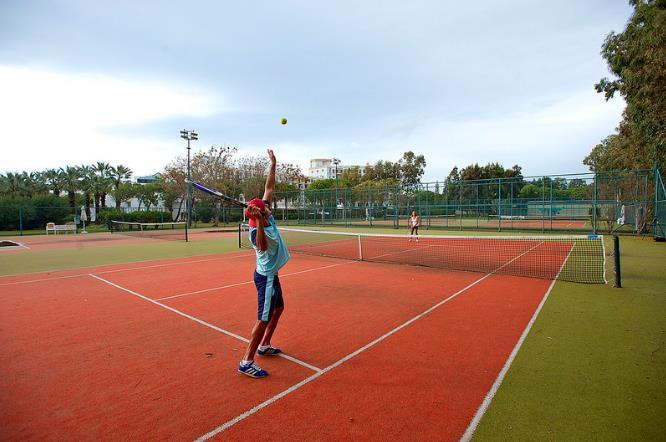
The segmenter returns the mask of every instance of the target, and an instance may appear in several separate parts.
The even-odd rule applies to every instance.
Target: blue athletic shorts
[[[258,295],[258,320],[264,321],[268,321],[271,319],[273,310],[277,308],[283,308],[284,304],[280,282],[277,274],[275,275],[262,275],[254,271],[254,280]]]

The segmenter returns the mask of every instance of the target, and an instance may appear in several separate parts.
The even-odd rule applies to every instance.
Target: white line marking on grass
[[[573,245],[555,277],[551,283],[545,294],[509,356],[507,360],[492,386],[485,397],[465,432],[459,441],[466,442],[470,441],[480,422],[497,392],[516,356],[537,318],[541,310],[548,298],[557,280],[557,278],[568,260],[570,255],[573,250]]]
[[[96,274],[104,274],[138,270],[150,268],[179,265],[212,261],[246,257],[247,256],[255,256],[248,253],[243,254],[225,256],[189,261],[183,261],[146,266],[142,266],[118,269],[96,272]],[[85,277],[89,276],[89,273],[81,273],[73,275],[57,276],[49,278],[44,278],[22,281],[17,281],[6,283],[0,283],[0,286],[22,284],[71,278],[80,277]],[[94,268],[118,264],[107,264],[105,265],[98,265],[79,267],[79,269]],[[16,276],[28,275],[32,273],[23,273],[25,274],[2,275],[0,278]],[[152,259],[148,260],[138,261],[128,264],[158,261],[156,259]],[[68,271],[66,269],[64,270],[53,270],[52,272]],[[165,258],[168,259],[180,259],[178,258]],[[44,272],[34,272],[37,273],[46,273]]]
[[[248,343],[249,340],[241,336],[221,328],[169,306],[161,303],[146,296],[126,288],[93,274],[87,274],[89,276],[142,299],[165,309],[212,329],[241,341]],[[322,371],[319,368],[290,356],[283,354],[279,354],[277,355],[316,372]]]
[[[16,244],[17,245],[12,246],[8,246],[0,247],[0,252],[5,251],[14,251],[18,249],[26,249],[30,250],[30,247],[12,240],[6,240],[12,242]]]
[[[208,292],[218,290],[254,283],[254,279],[250,281],[248,281],[221,286],[193,291],[155,299],[158,301],[161,301]],[[338,263],[330,265],[309,269],[304,270],[296,272],[279,275],[280,278],[309,272],[316,271],[338,266],[352,264],[357,261],[349,261],[351,262]]]
[[[382,341],[421,318],[425,316],[442,305],[483,281],[532,250],[543,242],[522,253],[496,269],[492,272],[485,275],[434,305],[376,339],[346,356],[307,378],[248,410],[233,419],[226,422],[195,440],[199,442],[205,441],[215,436],[248,417],[254,414],[285,396],[297,390],[354,357]]]

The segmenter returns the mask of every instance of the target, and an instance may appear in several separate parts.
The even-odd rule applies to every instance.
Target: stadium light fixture
[[[188,231],[191,226],[191,182],[190,149],[191,151],[190,141],[194,141],[198,140],[198,134],[193,130],[180,130],[180,137],[187,140],[187,219],[185,232],[186,236],[186,241],[189,241]]]

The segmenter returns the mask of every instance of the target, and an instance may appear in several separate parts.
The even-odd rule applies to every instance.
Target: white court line
[[[223,260],[246,257],[254,256],[253,254],[247,253],[232,255],[223,256],[215,258],[210,258],[190,261],[182,262],[168,263],[145,266],[133,268],[119,269],[110,270],[106,271],[96,272],[96,274],[104,274],[121,272],[126,271],[140,270],[152,268],[165,267],[177,265],[182,265],[194,263],[208,262],[212,261]]]
[[[186,318],[212,329],[241,341],[248,343],[249,340],[241,336],[221,328],[178,310],[126,288],[93,274],[87,274],[89,276],[133,295]],[[305,362],[284,354],[279,354],[279,356],[291,361],[316,372],[322,371],[319,368]]]
[[[0,283],[0,286],[6,286],[24,284],[39,282],[66,279],[72,278],[83,277],[87,276],[89,274],[83,273],[84,274],[69,275],[50,278],[46,278],[36,279],[24,281],[17,281],[6,283]]]
[[[253,256],[252,254],[246,253],[241,254],[196,260],[191,261],[167,263],[144,266],[125,268],[96,272],[96,274],[104,274],[138,270],[160,267],[181,265],[193,263],[197,263],[246,257],[247,256]],[[56,280],[80,277],[85,277],[89,275],[89,273],[83,273],[79,274],[36,279],[23,281],[17,281],[6,283],[0,283],[0,286],[14,285]],[[79,267],[78,269],[94,268],[113,265],[118,265],[116,264],[108,264],[104,265],[98,265]],[[15,276],[29,275],[31,273],[24,273],[26,274],[3,275],[0,278]],[[139,263],[157,261],[157,259],[151,259],[149,260],[137,261],[133,263]],[[66,269],[64,270],[53,270],[53,272],[67,271]],[[181,259],[179,258],[162,258],[165,259]],[[43,272],[34,272],[37,273],[45,273]]]
[[[199,442],[205,441],[229,428],[237,423],[254,414],[285,396],[297,390],[354,357],[368,349],[421,318],[462,293],[486,279],[532,250],[544,242],[542,242],[519,255],[496,269],[492,272],[485,275],[458,291],[393,329],[371,342],[344,357],[307,378],[272,397],[232,419],[224,423],[195,440]]]
[[[16,244],[15,246],[10,246],[0,247],[0,252],[4,251],[8,251],[20,249],[26,249],[30,250],[30,247],[18,242],[10,240],[6,240],[12,242]]]
[[[465,432],[459,441],[466,442],[470,441],[480,422],[497,392],[516,356],[537,318],[541,310],[548,298],[559,276],[575,246],[573,246],[561,266],[555,278],[551,283],[545,294],[509,356],[507,360],[492,386],[485,397]]]
[[[218,290],[254,283],[254,279],[250,281],[248,281],[221,286],[183,293],[166,297],[156,298],[157,301],[161,301],[166,300],[213,291]],[[300,274],[311,272],[344,265],[352,264],[357,261],[350,261],[348,262],[338,263],[330,265],[314,268],[304,270],[296,272],[279,275],[280,278]]]

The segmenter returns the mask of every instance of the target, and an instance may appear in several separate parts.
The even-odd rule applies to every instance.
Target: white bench
[[[61,225],[57,225],[53,222],[49,222],[46,226],[46,234],[48,235],[50,231],[56,234],[59,232],[66,232],[64,233],[71,232],[76,233],[76,225],[72,224]]]

